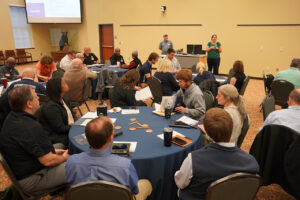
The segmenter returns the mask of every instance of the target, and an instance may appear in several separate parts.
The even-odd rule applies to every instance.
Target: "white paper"
[[[146,87],[138,91],[136,91],[135,98],[138,102],[139,101],[143,99],[148,99],[153,97],[149,86],[147,87]]]
[[[109,118],[111,119],[114,124],[117,119],[115,118],[114,118]]]
[[[2,86],[0,86],[0,97],[2,93],[4,87]]]
[[[155,111],[160,111],[161,109],[161,105],[157,103],[154,104],[155,108]]]
[[[21,79],[18,79],[13,81],[7,82],[7,88],[13,83],[19,81],[21,81]]]
[[[182,134],[178,132],[173,130],[173,132],[172,137],[176,136],[180,136],[185,138],[186,137]],[[157,135],[157,137],[163,140],[164,140],[164,134],[161,134]]]
[[[98,117],[97,114],[97,112],[87,112],[86,114],[81,117],[82,118],[88,118],[93,119]]]
[[[194,126],[194,125],[198,124],[198,121],[195,120],[191,118],[186,116],[183,116],[176,121],[180,121],[190,126]]]
[[[123,141],[113,141],[113,143],[130,143],[130,147],[129,151],[130,153],[134,153],[136,149],[137,145],[137,142]]]
[[[86,126],[92,119],[87,119],[83,121],[80,125],[82,126]]]
[[[223,83],[226,79],[216,79],[217,82]]]
[[[122,115],[127,114],[139,114],[139,109],[122,109],[121,114],[124,114]]]

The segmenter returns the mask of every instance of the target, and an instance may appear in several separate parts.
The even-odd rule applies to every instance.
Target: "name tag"
[[[91,60],[94,60],[94,58],[95,57],[91,56]]]

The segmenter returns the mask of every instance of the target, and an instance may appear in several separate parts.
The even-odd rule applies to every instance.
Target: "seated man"
[[[290,66],[290,68],[286,70],[278,72],[274,80],[284,80],[288,81],[294,85],[296,90],[300,88],[300,59],[298,58],[294,58],[291,63]]]
[[[84,62],[85,58],[83,53],[76,53],[75,58],[79,58],[82,62]]]
[[[125,65],[125,62],[123,57],[120,53],[120,48],[116,48],[114,52],[114,53],[110,58],[111,65],[117,65],[117,62],[120,62],[120,66]]]
[[[183,103],[185,105],[180,105],[175,108],[176,111],[183,114],[186,114],[196,120],[202,121],[203,118],[205,113],[206,108],[205,106],[205,102],[203,98],[203,94],[201,90],[196,84],[192,82],[192,74],[191,70],[185,69],[183,69],[178,72],[176,77],[179,83],[180,88],[181,88],[177,93],[177,98],[182,98],[183,100],[182,104]]]
[[[129,159],[110,154],[109,146],[113,139],[113,122],[107,117],[99,117],[94,119],[88,123],[85,129],[85,134],[90,147],[89,151],[70,156],[66,164],[66,181],[69,185],[73,185],[89,181],[98,180],[102,180],[121,184],[129,188],[133,194],[137,195],[138,199],[146,199],[151,194],[152,188],[151,183],[146,180],[142,180],[138,181],[138,177],[135,168]],[[145,196],[141,196],[142,193]]]
[[[133,69],[137,68],[137,66],[142,64],[139,58],[138,57],[138,51],[133,51],[132,53],[132,57],[133,59],[130,63],[129,65],[124,65],[120,66],[120,68],[129,69]]]
[[[162,60],[162,61],[166,59],[169,59],[172,63],[171,68],[171,72],[172,74],[176,74],[181,68],[180,64],[176,58],[175,56],[174,58],[175,52],[176,51],[172,48],[169,48],[167,51],[166,57]]]
[[[90,47],[89,48],[88,46],[84,48],[84,59],[83,63],[86,65],[90,65],[94,64],[99,63],[99,61],[97,57],[93,52],[92,54]]]
[[[34,115],[39,107],[38,97],[33,89],[28,86],[21,86],[13,89],[8,95],[9,104],[12,110],[7,117],[3,125],[0,135],[0,149],[17,180],[23,189],[28,192],[32,192],[49,189],[65,183],[65,162],[69,156],[68,151],[60,149],[55,150],[51,142],[45,133],[42,127]]]
[[[4,65],[1,67],[0,68],[0,78],[7,78],[9,82],[10,81],[20,78],[19,77],[19,72],[15,69],[15,65],[16,63],[15,58],[11,57],[9,57],[6,61],[6,65]]]
[[[75,58],[72,62],[72,69],[64,73],[63,79],[64,79],[67,84],[69,88],[69,90],[66,94],[66,95],[71,102],[80,102],[84,100],[83,97],[85,85],[87,79],[95,79],[97,78],[97,74],[88,70],[85,69],[82,62],[79,58]]]
[[[261,129],[265,126],[270,124],[283,125],[288,127],[294,130],[300,134],[300,125],[299,121],[300,117],[300,89],[295,89],[290,93],[289,98],[288,105],[289,105],[288,109],[284,109],[278,110],[271,112],[265,120],[265,121],[262,128]]]
[[[232,131],[233,125],[232,119],[226,111],[220,108],[212,108],[207,111],[204,120],[204,127],[210,139],[214,141],[201,149],[191,152],[183,162],[181,168],[175,174],[175,180],[176,184],[181,190],[178,198],[184,200],[188,199],[191,200],[205,199],[206,190],[212,182],[224,177],[238,172],[242,172],[255,174],[259,172],[259,167],[257,162],[253,156],[243,151],[234,144],[236,143],[229,143]]]
[[[146,82],[147,78],[151,77],[152,75],[152,65],[158,62],[159,56],[157,53],[153,52],[149,55],[149,56],[147,61],[143,64],[140,70],[140,83],[142,83]]]
[[[46,94],[46,90],[44,86],[39,83],[35,82],[34,81],[35,77],[35,73],[33,69],[31,68],[25,68],[22,74],[22,80],[12,83],[8,89],[6,91],[0,98],[0,131],[2,126],[2,125],[6,117],[9,113],[11,110],[8,101],[8,93],[14,88],[20,86],[27,85],[34,89],[37,94]]]
[[[61,59],[60,64],[60,68],[64,70],[65,71],[67,71],[71,69],[72,67],[72,61],[75,57],[75,51],[71,50],[73,51],[68,51],[66,55]]]

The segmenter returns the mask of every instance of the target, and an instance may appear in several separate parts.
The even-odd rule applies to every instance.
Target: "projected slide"
[[[81,13],[80,0],[26,0],[26,7],[27,13],[28,23],[81,23]]]

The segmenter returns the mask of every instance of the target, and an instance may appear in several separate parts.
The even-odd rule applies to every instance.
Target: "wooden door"
[[[111,24],[100,24],[99,26],[100,50],[100,54],[102,63],[105,63],[105,60],[109,60],[112,55],[113,55],[114,51],[114,40],[113,29],[113,25]]]

